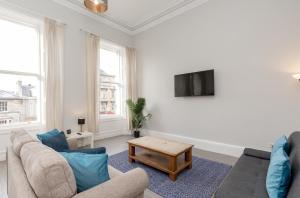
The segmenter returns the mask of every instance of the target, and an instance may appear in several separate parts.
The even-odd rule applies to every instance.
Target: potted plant
[[[144,115],[143,112],[146,103],[144,98],[138,98],[136,102],[135,102],[130,99],[127,100],[127,104],[130,112],[131,124],[131,128],[133,132],[135,138],[141,137],[140,136],[140,130],[143,126],[145,122],[145,121],[149,120],[152,116],[151,114]]]

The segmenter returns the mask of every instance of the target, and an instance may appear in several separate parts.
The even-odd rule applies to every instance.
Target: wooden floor
[[[117,136],[119,137],[115,137],[102,140],[98,141],[95,142],[95,147],[100,146],[106,147],[108,155],[112,155],[128,149],[126,144],[127,140],[132,139],[132,137],[130,136]],[[197,149],[193,148],[193,155],[199,157],[231,165],[234,165],[237,160],[237,158],[220,154],[210,152]],[[7,167],[6,162],[0,162],[0,198],[7,198]],[[145,198],[161,198],[161,197],[152,192],[148,190],[147,190],[145,194]]]

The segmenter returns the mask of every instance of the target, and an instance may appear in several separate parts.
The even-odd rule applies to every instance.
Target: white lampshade
[[[298,79],[296,80],[300,80],[300,73],[296,73],[298,74],[293,74],[293,78]]]

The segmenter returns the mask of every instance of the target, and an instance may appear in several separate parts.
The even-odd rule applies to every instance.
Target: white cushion
[[[67,162],[60,154],[56,152],[52,149],[38,142],[31,142],[26,144],[22,147],[20,157],[29,182],[38,198],[69,198],[76,194],[76,184],[75,177],[73,173],[71,168]]]
[[[19,129],[19,130],[12,131],[11,134],[10,138],[12,142],[12,147],[14,152],[19,156],[20,156],[20,151],[22,147],[26,144],[30,142],[36,142],[37,140],[24,130],[23,129]]]
[[[24,129],[20,128],[21,129],[16,129],[11,131],[10,135],[10,139],[12,143],[13,142],[16,136],[22,134],[26,133],[26,131]]]

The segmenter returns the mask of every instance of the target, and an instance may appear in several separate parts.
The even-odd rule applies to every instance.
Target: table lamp
[[[78,118],[78,126],[79,124],[81,129],[80,132],[84,132],[82,130],[82,125],[86,124],[85,123],[85,119],[83,118]]]

